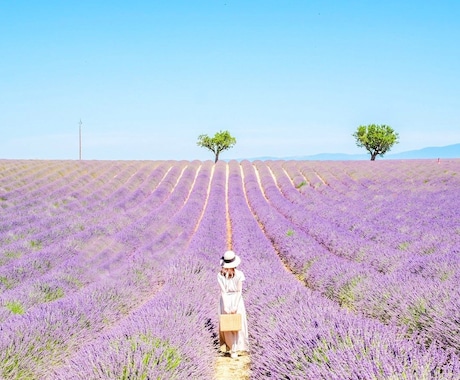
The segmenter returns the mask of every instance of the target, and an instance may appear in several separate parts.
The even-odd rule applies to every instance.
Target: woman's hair
[[[221,268],[220,274],[225,277],[228,278],[233,278],[235,275],[235,268]]]

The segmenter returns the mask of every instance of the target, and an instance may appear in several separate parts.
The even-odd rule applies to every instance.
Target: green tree
[[[236,139],[230,135],[229,131],[220,131],[215,134],[213,138],[203,134],[198,137],[197,145],[208,149],[212,151],[215,155],[215,163],[218,161],[220,153],[225,150],[232,148],[236,143]]]
[[[391,147],[398,142],[399,136],[390,126],[384,125],[378,125],[373,124],[365,126],[360,125],[353,134],[356,140],[357,147],[363,147],[371,154],[371,161],[374,161],[378,154],[382,157],[386,152],[390,151]]]

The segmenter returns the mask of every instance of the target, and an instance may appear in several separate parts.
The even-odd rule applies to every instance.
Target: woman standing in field
[[[242,284],[245,279],[244,273],[236,267],[241,263],[241,258],[232,251],[227,251],[220,261],[221,269],[217,277],[221,292],[219,306],[219,314],[241,314],[242,320],[242,327],[240,331],[220,331],[220,340],[221,350],[225,352],[231,351],[231,358],[237,358],[239,351],[248,351],[248,333],[246,313],[244,302],[242,296]]]

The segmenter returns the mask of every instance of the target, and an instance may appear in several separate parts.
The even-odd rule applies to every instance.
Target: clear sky
[[[196,145],[198,136],[227,129],[237,140],[236,147],[222,153],[221,158],[286,157],[326,153],[366,153],[357,147],[352,134],[360,124],[390,124],[399,134],[401,142],[390,151],[395,153],[432,146],[443,146],[460,143],[460,0],[317,1],[303,0],[134,0],[126,1],[48,0],[44,1],[2,0],[0,4],[0,158],[51,159],[79,159],[79,121],[82,120],[82,159],[204,160],[213,158],[212,153]]]

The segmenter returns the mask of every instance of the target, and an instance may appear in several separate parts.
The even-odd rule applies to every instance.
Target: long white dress
[[[237,332],[220,332],[220,338],[221,350],[234,352],[243,351],[248,351],[249,346],[247,318],[245,307],[241,291],[242,289],[242,283],[245,279],[244,273],[241,270],[235,269],[235,274],[233,278],[227,278],[220,273],[217,276],[221,292],[218,310],[220,314],[226,314],[236,310],[236,313],[242,314],[242,329]]]

